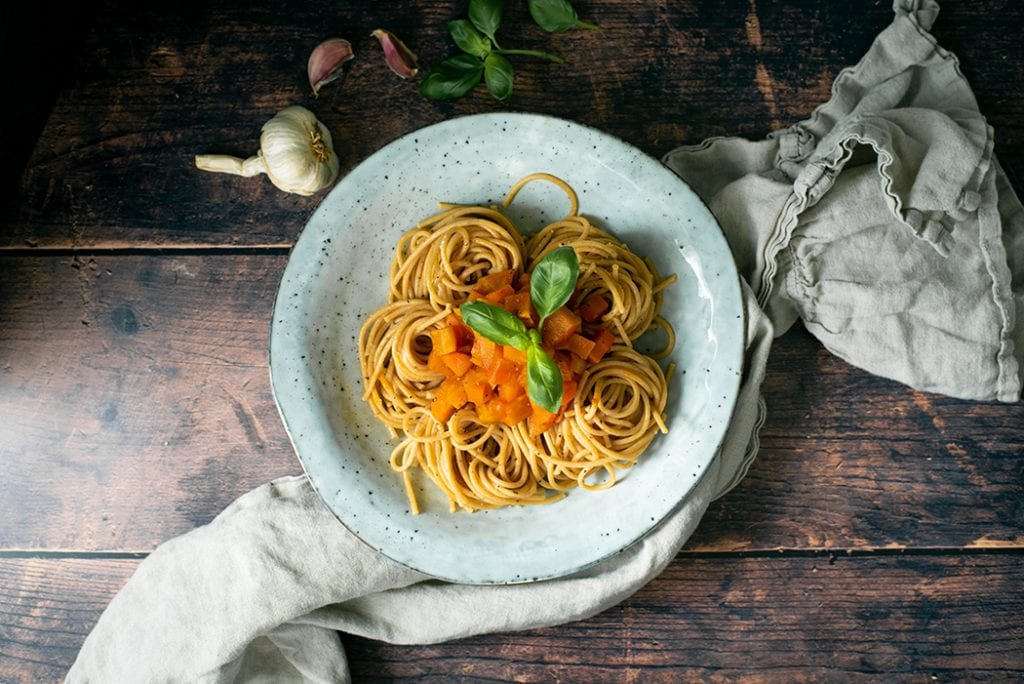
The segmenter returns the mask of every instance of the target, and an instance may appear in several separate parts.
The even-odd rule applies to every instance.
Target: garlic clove
[[[418,72],[418,59],[401,40],[388,31],[377,28],[370,34],[378,40],[384,52],[385,62],[392,71],[403,79],[415,76]]]
[[[334,38],[322,42],[314,48],[309,57],[307,68],[309,82],[314,94],[317,95],[321,87],[341,77],[343,65],[354,57],[352,47],[348,40]]]

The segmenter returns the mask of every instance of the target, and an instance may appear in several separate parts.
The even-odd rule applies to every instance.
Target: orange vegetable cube
[[[574,334],[562,344],[560,348],[567,350],[576,356],[582,359],[587,359],[593,350],[595,343],[580,334]]]
[[[557,418],[557,414],[551,413],[540,407],[532,404],[532,411],[528,418],[528,429],[530,436],[536,437],[548,430],[555,422]]]
[[[581,318],[564,306],[551,314],[544,322],[542,330],[542,337],[545,344],[553,347],[557,347],[565,342],[573,335],[579,332],[581,325]]]
[[[504,422],[505,410],[505,404],[498,399],[493,399],[485,403],[477,405],[477,416],[481,423],[488,424],[492,424]]]
[[[573,356],[570,361],[570,366],[575,377],[581,376],[586,369],[588,364],[587,358],[582,358],[577,356]]]
[[[515,290],[509,285],[504,285],[484,296],[484,300],[489,303],[498,306],[502,306],[508,296],[515,295]]]
[[[529,418],[532,414],[533,410],[533,406],[526,394],[521,394],[507,402],[505,411],[504,420],[506,424],[513,425]]]
[[[427,363],[428,368],[433,371],[449,377],[453,375],[451,368],[444,362],[443,355],[432,350],[428,356]]]
[[[446,423],[456,410],[455,407],[440,397],[436,397],[431,404],[430,410],[433,417],[441,423]]]
[[[511,346],[506,345],[502,347],[502,352],[503,358],[507,359],[519,365],[524,366],[527,364],[527,356],[526,352],[521,351]]]
[[[615,340],[614,336],[604,328],[598,328],[594,340],[594,347],[591,353],[588,357],[588,361],[595,363],[599,362],[610,349]]]
[[[479,407],[484,404],[490,399],[491,393],[491,387],[483,373],[482,370],[475,368],[467,372],[463,379],[463,386],[467,395],[467,399]]]
[[[562,409],[566,408],[574,399],[578,390],[578,383],[574,380],[563,381],[563,395],[561,405]]]
[[[439,399],[449,404],[455,409],[460,408],[467,402],[467,394],[462,382],[455,378],[448,378],[437,388],[435,396],[435,402]]]
[[[474,363],[484,369],[490,369],[496,361],[498,359],[502,358],[501,346],[487,339],[481,335],[476,335],[474,341],[471,352],[471,356]]]
[[[457,351],[458,345],[458,340],[456,334],[455,329],[451,327],[446,327],[430,331],[430,335],[432,343],[432,351],[438,354],[445,354]]]
[[[498,397],[504,401],[510,402],[520,396],[525,396],[526,392],[524,385],[519,382],[513,383],[506,383],[498,386]]]
[[[504,286],[511,286],[516,274],[514,269],[491,273],[479,279],[473,286],[472,290],[481,295],[488,295],[496,291]]]
[[[455,377],[463,377],[473,366],[472,358],[467,354],[456,351],[441,356],[444,363]]]
[[[490,383],[497,386],[516,383],[518,381],[517,364],[502,356],[495,360],[493,364],[485,370],[488,370],[487,378]]]
[[[595,293],[588,296],[577,309],[576,312],[583,320],[589,323],[595,322],[605,313],[610,309],[610,304],[606,298],[600,294]]]
[[[563,383],[574,378],[574,373],[571,364],[571,354],[561,351],[554,354],[553,359],[561,372]]]

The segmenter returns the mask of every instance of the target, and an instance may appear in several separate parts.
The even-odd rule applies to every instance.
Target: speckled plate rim
[[[507,584],[555,578],[584,570],[630,547],[679,509],[717,454],[737,400],[742,364],[745,324],[738,276],[725,238],[709,210],[685,183],[659,161],[619,139],[591,127],[550,116],[515,112],[461,116],[403,135],[365,159],[339,181],[310,218],[290,252],[273,309],[269,350],[269,366],[273,395],[294,450],[312,486],[341,523],[365,544],[401,564],[438,579],[469,584]],[[350,207],[340,213],[349,220],[363,199],[382,196],[387,190],[373,182],[390,178],[381,169],[401,169],[411,149],[444,167],[453,149],[430,143],[464,141],[466,149],[485,132],[509,134],[510,142],[502,150],[531,170],[550,171],[574,184],[574,172],[515,142],[514,134],[536,134],[556,149],[561,145],[602,167],[615,178],[639,188],[630,178],[657,179],[664,191],[645,198],[648,203],[664,200],[671,208],[653,237],[670,239],[672,250],[653,245],[655,262],[669,250],[685,262],[682,282],[689,282],[688,299],[700,300],[714,351],[694,388],[715,383],[715,398],[708,395],[696,409],[673,412],[672,406],[687,401],[670,400],[670,439],[680,431],[679,421],[702,424],[690,446],[700,445],[699,453],[673,457],[657,439],[641,461],[611,490],[593,493],[575,492],[562,502],[540,507],[517,507],[469,514],[437,511],[438,498],[421,487],[431,511],[427,516],[409,516],[398,476],[384,477],[390,445],[385,430],[361,424],[354,430],[340,420],[340,412],[319,410],[339,396],[337,376],[328,384],[322,360],[313,365],[313,356],[329,357],[326,346],[313,344],[334,338],[311,323],[301,303],[312,285],[322,282],[332,240],[349,261],[351,273],[385,272],[399,234],[432,211],[412,208],[379,236],[379,254],[356,258],[347,246],[335,212],[348,196]],[[645,467],[653,473],[645,478],[693,471],[687,482],[663,498],[661,505],[617,527],[585,534],[588,528],[601,528],[594,513],[603,512],[611,498],[626,496]],[[524,528],[545,528],[543,512],[587,499],[596,499],[574,518],[587,541],[576,548],[564,549],[565,534],[554,540],[549,533],[522,538]],[[453,197],[443,184],[429,184],[416,192],[429,194],[431,201],[495,202],[504,192],[467,190],[465,197]],[[525,208],[517,220],[544,222],[547,198]],[[580,194],[582,213],[609,191],[586,186]],[[629,497],[626,508],[644,506],[650,499],[640,484]],[[361,317],[385,303],[383,291],[365,299]],[[361,394],[361,382],[349,372],[346,380],[352,387],[349,397]],[[643,255],[610,217],[608,227]],[[464,526],[482,518],[491,520],[475,527],[468,543]],[[511,530],[514,549],[495,530]],[[626,170],[611,169],[612,162],[625,160]],[[685,238],[699,236],[700,249]],[[667,225],[683,234],[667,236]],[[498,186],[507,189],[507,177]]]

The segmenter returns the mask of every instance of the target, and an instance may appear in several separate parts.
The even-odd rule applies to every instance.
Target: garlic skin
[[[256,155],[245,160],[226,155],[197,155],[194,160],[198,169],[214,172],[226,173],[248,177],[265,173],[277,187],[287,192],[309,196],[333,184],[339,174],[340,162],[334,151],[331,133],[310,111],[300,106],[290,106],[280,111],[262,127],[260,150]]]
[[[351,44],[346,40],[338,38],[326,40],[317,45],[311,53],[307,65],[307,72],[309,83],[315,96],[318,96],[321,87],[338,79],[342,74],[342,68],[345,63],[353,59],[354,55]]]
[[[371,33],[379,42],[383,50],[386,63],[393,73],[404,79],[414,77],[419,70],[417,57],[398,37],[386,30],[378,28]]]

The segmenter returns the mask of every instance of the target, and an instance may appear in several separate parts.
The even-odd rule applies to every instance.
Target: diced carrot
[[[503,357],[521,366],[525,366],[527,363],[527,356],[526,352],[521,351],[511,346],[502,346],[502,353]]]
[[[598,328],[595,336],[593,349],[588,357],[588,361],[595,363],[599,362],[610,349],[615,340],[614,336],[604,328]]]
[[[501,355],[493,364],[488,371],[487,379],[492,385],[499,386],[506,384],[513,384],[519,381],[518,365]]]
[[[446,321],[447,326],[453,330],[459,350],[472,344],[474,336],[472,329],[465,325],[462,321],[461,317],[456,311],[449,315]]]
[[[537,437],[552,426],[557,418],[557,414],[551,413],[536,405],[532,405],[532,411],[528,418],[528,428],[530,436]]]
[[[432,330],[430,333],[432,344],[432,351],[438,354],[445,354],[457,351],[458,345],[458,341],[454,327],[445,327],[440,329]]]
[[[436,352],[436,351],[432,351],[428,356],[427,365],[429,369],[435,372],[443,374],[446,376],[452,376],[453,374],[451,368],[444,362],[443,355]]]
[[[474,363],[482,368],[487,369],[491,368],[496,360],[501,357],[501,350],[500,346],[480,335],[476,335],[471,352],[471,356]]]
[[[515,315],[526,324],[531,327],[535,326],[536,320],[536,314],[532,306],[531,297],[529,291],[522,291],[510,295],[506,297],[502,306],[507,310]]]
[[[588,296],[576,310],[576,312],[584,321],[592,323],[596,321],[611,308],[607,299],[601,294],[595,293]]]
[[[544,322],[542,332],[542,337],[546,345],[554,347],[559,346],[580,330],[581,318],[564,306],[551,314]]]
[[[451,352],[453,353],[443,354],[441,358],[455,376],[460,377],[464,376],[473,366],[472,358],[467,354],[459,352]]]
[[[501,399],[506,401],[510,401],[518,397],[526,394],[525,379],[525,372],[521,369],[517,369],[517,374],[520,376],[516,382],[502,384],[498,386],[498,394]]]
[[[564,352],[556,352],[553,358],[561,373],[563,383],[573,379],[574,377],[574,373],[571,366],[571,354]]]
[[[477,415],[480,421],[485,424],[492,424],[504,422],[506,404],[497,399],[493,399],[485,403],[476,405]]]
[[[578,390],[578,383],[574,380],[563,381],[563,395],[561,405],[562,410],[569,405],[573,400]]]
[[[515,278],[516,273],[514,269],[491,273],[479,279],[473,286],[473,290],[482,295],[489,295],[504,286],[510,286]]]
[[[461,381],[455,378],[448,378],[436,389],[435,399],[441,398],[455,408],[461,408],[467,401],[467,394]]]
[[[518,423],[530,417],[533,411],[533,406],[526,394],[520,394],[507,402],[504,418],[504,422],[511,425]]]
[[[479,407],[485,403],[490,399],[491,391],[491,387],[486,378],[482,370],[474,368],[468,372],[463,378],[463,384],[468,400]]]
[[[455,411],[455,407],[440,397],[436,397],[431,404],[430,410],[433,417],[441,423],[446,423]]]
[[[577,376],[581,376],[586,369],[588,364],[588,359],[575,356],[573,356],[570,361],[570,365],[574,375]]]
[[[501,306],[507,297],[515,294],[514,288],[510,285],[504,285],[484,296],[484,301],[494,305]]]
[[[576,356],[582,359],[587,359],[592,351],[595,343],[582,335],[578,334],[574,334],[560,346]]]

